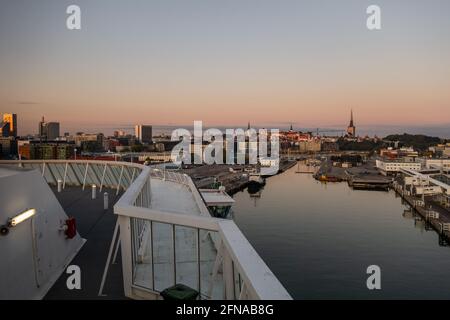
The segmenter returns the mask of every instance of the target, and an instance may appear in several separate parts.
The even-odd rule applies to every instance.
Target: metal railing
[[[134,181],[139,175],[143,169],[143,165],[123,162],[88,160],[0,160],[0,165],[13,165],[27,169],[38,169],[49,185],[57,185],[59,179],[63,184],[63,189],[67,186],[81,186],[84,190],[86,186],[95,185],[100,187],[100,191],[104,188],[116,189],[117,194],[122,190],[124,190],[131,186]]]
[[[0,161],[0,165],[6,164],[38,169],[49,184],[56,184],[59,179],[64,181],[64,186],[69,185],[84,187],[89,184],[96,184],[101,186],[125,191],[114,206],[114,213],[118,215],[118,226],[115,231],[107,264],[109,264],[114,245],[118,248],[115,238],[117,233],[120,244],[125,296],[132,298],[140,298],[157,299],[161,290],[170,285],[183,282],[199,291],[201,298],[212,299],[291,299],[289,294],[254,249],[233,221],[211,217],[201,196],[191,179],[186,175],[174,172],[153,169],[149,167],[133,163],[77,160],[20,160],[18,161]],[[200,213],[196,215],[169,212],[152,208],[152,178],[180,185],[187,189],[192,195]]]

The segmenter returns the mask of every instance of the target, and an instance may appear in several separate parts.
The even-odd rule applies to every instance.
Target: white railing
[[[114,213],[118,215],[118,221],[125,296],[132,298],[158,298],[163,286],[175,285],[181,278],[199,291],[202,298],[237,299],[291,299],[289,294],[254,249],[233,221],[215,218],[210,216],[201,196],[191,179],[186,175],[174,172],[159,170],[133,163],[78,160],[26,160],[22,161],[0,161],[0,164],[12,164],[27,168],[38,168],[49,184],[54,184],[60,179],[64,181],[64,186],[71,185],[84,187],[89,184],[97,184],[101,187],[107,187],[125,191],[114,207]],[[151,179],[159,179],[183,185],[191,192],[201,215],[183,214],[156,210],[151,207],[152,202]],[[118,247],[113,238],[110,254],[114,245]],[[182,245],[189,242],[189,248]]]
[[[132,163],[109,161],[85,160],[21,160],[17,161],[11,160],[0,160],[0,165],[13,165],[28,169],[38,169],[49,185],[57,185],[59,179],[63,184],[63,189],[67,186],[80,186],[84,189],[87,186],[95,185],[100,187],[100,191],[104,188],[115,189],[117,194],[122,190],[124,190],[131,186],[134,181],[139,175],[143,169],[142,165]]]
[[[189,181],[190,179],[186,174],[182,174],[168,170],[160,169],[152,169],[151,172],[151,177],[159,179],[164,180],[175,182],[180,184],[189,185]]]

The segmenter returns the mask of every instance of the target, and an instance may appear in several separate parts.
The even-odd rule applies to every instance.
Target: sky
[[[194,120],[201,120],[208,126],[246,126],[247,122],[264,127],[283,127],[291,123],[299,127],[344,127],[348,125],[350,109],[354,110],[356,126],[369,128],[450,127],[450,1],[446,0],[307,0],[27,0],[0,0],[0,112],[18,113],[19,134],[35,133],[42,115],[49,121],[60,121],[62,131],[99,131],[130,126],[137,123],[177,126],[192,125]],[[366,8],[372,4],[380,5],[382,30],[371,31],[366,28]],[[66,25],[66,9],[71,3],[81,7],[81,30],[67,30]]]

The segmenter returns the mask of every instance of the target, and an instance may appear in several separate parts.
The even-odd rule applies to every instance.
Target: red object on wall
[[[66,220],[66,225],[67,227],[65,231],[66,237],[69,239],[71,239],[75,237],[77,233],[76,225],[76,221],[74,217],[70,217],[70,218]]]

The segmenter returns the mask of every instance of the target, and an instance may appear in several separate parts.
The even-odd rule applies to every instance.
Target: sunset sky
[[[40,116],[45,115],[47,120],[61,122],[62,131],[74,131],[78,128],[120,127],[140,123],[159,125],[192,125],[194,120],[202,120],[209,126],[229,126],[246,124],[249,119],[254,124],[274,127],[288,123],[306,127],[346,126],[353,107],[358,126],[390,125],[394,126],[443,125],[450,123],[450,1],[446,0],[339,0],[157,0],[94,0],[12,1],[0,0],[0,113],[13,112],[19,115],[19,134],[35,133]],[[382,31],[369,31],[366,27],[366,7],[375,3],[382,8]],[[72,32],[66,28],[66,7],[71,4],[80,5],[82,12],[82,30]]]

